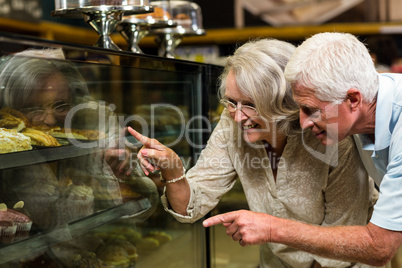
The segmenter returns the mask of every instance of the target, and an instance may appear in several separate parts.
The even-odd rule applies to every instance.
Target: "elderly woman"
[[[228,57],[225,68],[221,76],[220,93],[221,102],[226,108],[221,115],[221,119],[211,136],[196,165],[186,173],[177,155],[170,149],[161,144],[156,140],[145,137],[134,130],[129,128],[130,133],[144,145],[138,155],[143,170],[147,175],[159,168],[166,185],[166,191],[162,199],[165,208],[181,222],[190,223],[202,218],[217,205],[222,196],[232,188],[237,178],[241,181],[251,211],[238,211],[239,215],[246,214],[254,226],[263,227],[265,214],[324,226],[335,225],[363,225],[367,223],[373,200],[373,184],[369,179],[360,161],[358,152],[352,139],[346,139],[340,143],[338,147],[323,147],[310,131],[302,132],[299,124],[298,107],[292,98],[290,86],[286,83],[283,71],[295,48],[291,44],[276,40],[263,39],[258,41],[251,41],[238,48],[233,56]],[[362,267],[361,265],[322,258],[281,244],[268,243],[261,246],[261,267]],[[242,222],[223,223],[235,241],[241,241],[241,233],[234,228],[246,223]]]

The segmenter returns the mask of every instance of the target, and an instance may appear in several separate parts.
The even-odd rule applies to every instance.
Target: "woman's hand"
[[[177,178],[183,175],[183,166],[181,161],[178,155],[174,151],[160,143],[157,139],[151,139],[139,133],[129,126],[128,128],[129,133],[135,137],[143,146],[138,153],[137,157],[140,163],[140,167],[147,176],[151,173],[157,170],[160,170],[164,179],[167,180]]]

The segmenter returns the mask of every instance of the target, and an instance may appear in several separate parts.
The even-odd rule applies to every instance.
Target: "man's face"
[[[345,99],[340,105],[334,105],[329,102],[319,100],[315,95],[314,91],[310,89],[298,86],[293,88],[293,96],[300,108],[300,124],[303,129],[310,129],[316,137],[320,140],[322,144],[327,146],[335,144],[348,136],[351,128],[351,118],[347,115],[351,112]]]

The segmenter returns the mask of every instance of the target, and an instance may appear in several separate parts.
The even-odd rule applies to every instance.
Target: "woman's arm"
[[[139,151],[137,156],[140,162],[140,166],[146,175],[159,169],[164,180],[169,181],[183,176],[184,169],[181,161],[178,155],[174,151],[155,140],[142,135],[130,127],[127,129],[137,140],[143,144],[143,148]],[[171,207],[175,212],[185,216],[190,197],[190,189],[186,178],[173,183],[165,183],[167,196]]]
[[[216,206],[222,196],[232,188],[236,180],[237,175],[232,162],[230,153],[232,146],[234,124],[231,119],[223,115],[212,133],[207,145],[203,150],[195,166],[190,169],[186,174],[185,179],[172,183],[166,183],[166,189],[165,194],[167,198],[162,197],[162,201],[166,208],[170,207],[175,212],[181,215],[176,215],[170,211],[179,221],[188,222],[192,222],[204,216],[212,209]],[[170,180],[178,178],[183,175],[183,165],[179,157],[172,150],[161,144],[157,141],[146,137],[131,129],[130,132],[136,139],[143,143],[144,147],[139,151],[138,156],[143,170],[146,174],[160,168],[164,180]]]

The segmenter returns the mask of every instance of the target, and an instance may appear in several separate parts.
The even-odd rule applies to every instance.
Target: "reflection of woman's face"
[[[65,117],[71,107],[71,98],[68,86],[68,82],[63,75],[59,73],[55,73],[47,78],[34,92],[30,99],[27,109],[27,117],[35,124],[51,126],[63,126]]]

